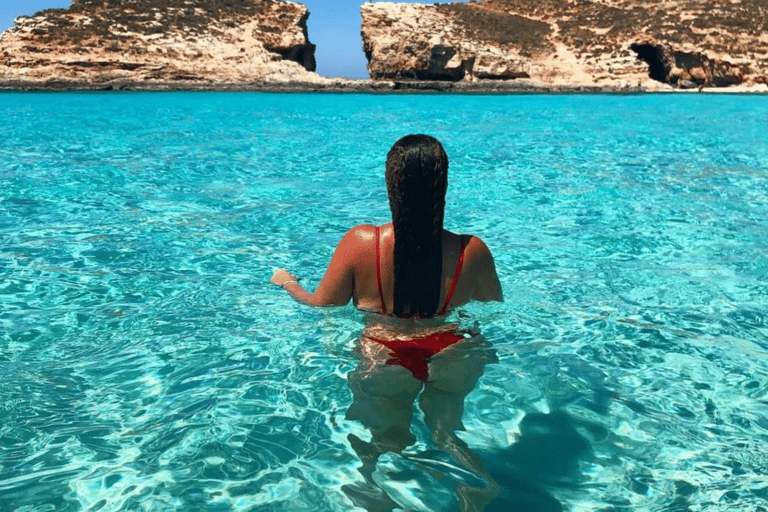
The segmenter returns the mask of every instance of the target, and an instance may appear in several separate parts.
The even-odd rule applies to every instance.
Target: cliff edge
[[[135,83],[156,81],[243,82],[258,80],[269,82],[297,81],[315,83],[327,80],[315,73],[315,46],[309,42],[306,23],[309,13],[302,4],[273,0],[73,0],[70,9],[50,9],[29,17],[18,17],[14,27],[0,35],[0,81],[33,83],[51,81],[82,83],[95,83],[124,80]]]
[[[361,7],[363,44],[371,79],[406,79],[466,82],[521,79],[539,84],[560,86],[641,87],[648,89],[744,86],[765,86],[768,82],[768,4],[763,0],[502,0],[471,1],[467,3],[433,4],[366,3]]]

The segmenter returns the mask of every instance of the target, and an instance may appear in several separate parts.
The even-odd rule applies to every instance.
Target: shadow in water
[[[549,413],[529,413],[520,422],[520,435],[514,444],[501,450],[480,453],[488,471],[503,489],[502,495],[487,506],[486,511],[500,511],[505,510],[546,512],[563,510],[562,504],[546,492],[543,487],[573,486],[579,479],[578,462],[592,451],[587,440],[579,434],[571,417],[561,410]]]
[[[477,454],[487,472],[498,487],[498,496],[483,504],[483,508],[469,509],[490,512],[554,512],[564,510],[563,505],[546,490],[554,488],[573,487],[580,482],[579,461],[591,455],[591,445],[577,430],[575,421],[565,412],[558,411],[550,413],[528,413],[520,423],[520,434],[513,445],[505,448],[493,450],[478,450]],[[442,453],[435,450],[431,450],[405,457],[427,471],[443,471],[453,463]],[[483,480],[468,472],[452,475],[457,482],[472,482],[474,486],[483,486]],[[403,482],[415,478],[406,471],[388,475],[391,479]],[[443,475],[444,481],[450,475]]]

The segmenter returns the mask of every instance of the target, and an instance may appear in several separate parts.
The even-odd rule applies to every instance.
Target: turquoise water
[[[282,94],[4,94],[0,95],[0,505],[2,511],[232,510],[355,511],[348,486],[373,490],[404,510],[460,510],[456,486],[482,487],[477,475],[434,443],[417,407],[411,425],[416,442],[401,453],[384,453],[367,484],[349,434],[367,442],[371,436],[362,424],[345,416],[353,400],[348,381],[358,366],[357,340],[364,323],[353,307],[310,310],[267,283],[275,267],[286,267],[314,288],[339,238],[353,225],[388,221],[383,172],[385,152],[402,134],[429,132],[444,142],[451,162],[446,228],[481,235],[495,255],[506,303],[463,307],[459,322],[478,325],[497,354],[464,400],[462,439],[504,490],[485,510],[766,510],[768,501],[768,98],[757,96],[393,96]]]

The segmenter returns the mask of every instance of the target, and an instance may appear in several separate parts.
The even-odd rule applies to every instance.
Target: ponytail
[[[439,308],[442,271],[442,239],[448,164],[447,155],[438,140],[426,135],[409,135],[397,141],[387,155],[386,172],[387,187],[395,234],[394,259],[394,303],[393,314],[398,317],[434,317]]]

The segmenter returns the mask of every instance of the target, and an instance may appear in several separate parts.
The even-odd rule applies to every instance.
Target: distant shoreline
[[[302,82],[262,82],[258,81],[240,82],[170,81],[134,81],[121,79],[102,82],[55,80],[40,81],[0,80],[0,91],[59,92],[133,91],[138,92],[233,92],[332,93],[409,94],[420,93],[465,94],[624,94],[668,93],[768,94],[768,87],[714,87],[684,90],[660,87],[651,88],[642,86],[628,87],[584,85],[552,85],[518,80],[498,81],[461,82],[404,80],[354,80],[341,78],[336,81],[330,77],[326,83]]]

